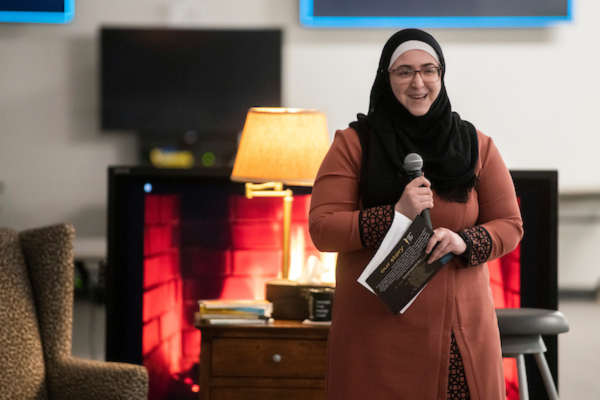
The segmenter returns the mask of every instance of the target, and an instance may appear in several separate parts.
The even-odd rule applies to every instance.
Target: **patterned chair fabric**
[[[71,225],[63,224],[54,226],[26,231],[19,233],[7,228],[0,228],[0,399],[58,399],[62,400],[79,399],[146,399],[148,392],[148,375],[145,367],[129,364],[80,359],[71,356],[73,298],[73,250],[74,230]]]

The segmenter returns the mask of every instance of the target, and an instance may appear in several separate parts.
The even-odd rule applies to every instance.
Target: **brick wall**
[[[144,257],[143,344],[143,362],[148,370],[150,379],[150,400],[164,399],[168,389],[171,376],[181,370],[182,326],[182,281],[180,269],[180,221],[179,212],[180,199],[178,195],[147,195],[145,200]]]
[[[251,200],[239,195],[217,193],[213,196],[146,195],[145,208],[143,342],[144,364],[150,372],[150,400],[164,399],[173,385],[172,376],[192,369],[199,359],[200,349],[200,333],[193,325],[194,314],[198,309],[198,299],[259,299],[265,297],[265,283],[278,277],[281,264],[283,199],[279,198],[255,198]],[[301,234],[304,240],[303,255],[304,261],[311,255],[321,254],[314,248],[308,233],[308,212],[311,196],[301,195],[294,198],[292,213],[292,242]]]
[[[200,334],[193,326],[193,314],[198,308],[198,299],[260,299],[265,297],[265,283],[276,278],[280,271],[282,252],[282,221],[283,207],[281,198],[256,198],[249,200],[242,196],[230,196],[214,207],[221,210],[210,213],[202,213],[198,218],[196,210],[190,218],[184,218],[182,226],[181,266],[183,281],[184,320],[182,324],[183,334],[183,366],[189,367],[198,360],[200,349]],[[308,210],[311,196],[295,196],[292,211],[292,231],[302,229],[308,236]],[[305,254],[319,254],[307,235]]]

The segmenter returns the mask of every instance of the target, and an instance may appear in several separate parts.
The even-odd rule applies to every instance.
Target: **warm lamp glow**
[[[248,112],[235,162],[231,179],[235,181],[259,183],[270,182],[280,182],[290,185],[312,186],[319,167],[329,147],[329,141],[325,114],[319,111],[288,108],[251,108]]]
[[[325,114],[319,111],[288,108],[258,108],[250,108],[247,115],[231,178],[234,181],[246,182],[246,197],[283,197],[283,219],[282,280],[289,281],[290,271],[290,231],[293,194],[291,189],[283,190],[283,184],[312,186],[321,163],[329,147],[329,142]]]

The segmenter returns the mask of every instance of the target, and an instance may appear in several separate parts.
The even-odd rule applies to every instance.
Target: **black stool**
[[[530,308],[496,309],[498,319],[503,357],[509,357],[516,358],[518,375],[520,400],[529,400],[524,354],[533,354],[535,358],[543,379],[550,400],[558,400],[557,390],[545,357],[543,353],[547,351],[542,335],[555,335],[569,331],[569,327],[565,317],[560,311]]]

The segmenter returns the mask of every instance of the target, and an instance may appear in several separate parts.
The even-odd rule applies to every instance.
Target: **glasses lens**
[[[424,69],[420,71],[423,81],[426,82],[436,82],[439,78],[440,76],[439,69],[435,67],[429,67]]]
[[[409,68],[402,68],[402,67],[396,69],[392,71],[392,75],[395,77],[398,82],[404,82],[412,80],[415,75],[415,71]]]

